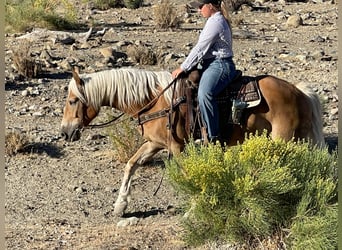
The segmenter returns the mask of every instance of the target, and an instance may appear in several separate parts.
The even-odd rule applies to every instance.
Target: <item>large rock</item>
[[[296,28],[302,25],[303,25],[303,20],[299,14],[296,14],[292,15],[287,19],[286,26],[287,27],[289,28],[290,27]]]

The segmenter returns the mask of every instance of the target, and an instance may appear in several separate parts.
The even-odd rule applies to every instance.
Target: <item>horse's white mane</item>
[[[84,82],[85,97],[84,98],[77,87],[74,79],[71,80],[69,86],[69,91],[71,91],[83,102],[89,102],[98,112],[102,103],[109,103],[111,106],[114,102],[117,104],[117,108],[123,110],[128,110],[133,104],[140,105],[150,100],[154,97],[172,81],[171,73],[167,71],[149,71],[140,69],[128,68],[122,68],[118,69],[108,70],[94,73],[80,75],[80,77]],[[165,94],[166,99],[169,103],[171,99],[171,90],[169,89]]]

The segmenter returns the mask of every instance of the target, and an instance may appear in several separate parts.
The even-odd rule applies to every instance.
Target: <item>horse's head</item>
[[[70,83],[68,93],[67,99],[65,104],[63,118],[61,124],[61,133],[65,140],[70,141],[75,141],[80,139],[81,134],[81,130],[91,122],[95,117],[97,113],[93,107],[89,105],[86,97],[84,92],[85,90],[83,80],[79,76],[77,72],[73,71],[73,78]],[[75,82],[76,89],[74,90],[70,87]]]

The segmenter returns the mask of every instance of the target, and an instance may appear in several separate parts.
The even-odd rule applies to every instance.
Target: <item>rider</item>
[[[200,70],[202,74],[199,85],[198,94],[199,107],[207,128],[208,138],[211,141],[219,140],[219,117],[217,104],[214,97],[219,94],[232,80],[236,74],[236,69],[233,61],[232,38],[232,32],[226,9],[224,3],[219,0],[198,0],[189,4],[198,9],[204,18],[208,18],[202,30],[197,43],[192,49],[183,63],[171,73],[174,78],[178,77],[181,73],[190,71],[195,65],[201,64]]]

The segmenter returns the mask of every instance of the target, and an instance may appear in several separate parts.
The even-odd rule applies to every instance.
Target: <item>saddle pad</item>
[[[254,80],[251,81],[247,83],[248,84],[243,85],[238,93],[237,99],[247,103],[249,105],[246,107],[251,108],[249,107],[254,107],[260,104],[261,100],[261,97],[260,90],[256,81]]]

